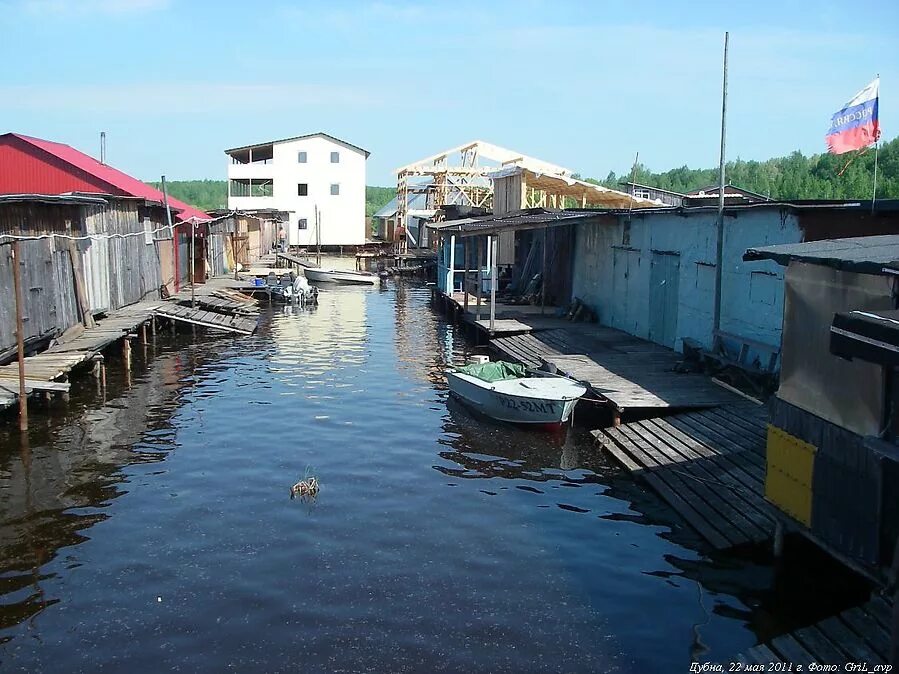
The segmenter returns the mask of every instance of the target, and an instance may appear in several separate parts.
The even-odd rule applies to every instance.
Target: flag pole
[[[873,170],[873,183],[872,198],[871,209],[872,215],[875,207],[876,195],[877,183],[878,161],[878,154],[879,142],[875,140],[874,172]]]
[[[879,138],[879,133],[875,131],[875,148],[874,165],[873,178],[872,197],[871,212],[874,213],[876,197],[878,162]],[[879,73],[877,73],[876,78],[879,83]],[[878,87],[878,98],[879,96],[879,85]]]

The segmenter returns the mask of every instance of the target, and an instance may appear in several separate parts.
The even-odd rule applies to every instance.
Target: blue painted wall
[[[632,214],[629,225],[627,216],[615,216],[576,225],[573,273],[573,295],[580,298],[597,311],[601,322],[646,339],[653,339],[650,328],[651,266],[655,255],[675,252],[680,255],[676,336],[674,342],[663,345],[681,350],[683,338],[689,337],[711,349],[714,314],[716,212]],[[802,235],[796,216],[780,208],[758,208],[725,217],[722,293],[721,330],[773,346],[779,346],[783,312],[783,268],[772,262],[744,262],[741,255],[750,247],[802,241]]]

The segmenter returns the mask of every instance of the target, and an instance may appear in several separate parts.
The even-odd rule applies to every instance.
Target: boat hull
[[[350,285],[374,285],[378,283],[380,279],[375,275],[349,271],[329,270],[313,269],[307,268],[303,270],[305,275],[310,282],[321,283],[332,283]]]
[[[550,427],[558,426],[568,421],[579,398],[586,392],[585,388],[570,382],[565,392],[542,396],[539,391],[528,392],[516,391],[516,387],[504,382],[487,383],[449,370],[446,374],[450,391],[465,403],[480,413],[500,421],[531,426]]]

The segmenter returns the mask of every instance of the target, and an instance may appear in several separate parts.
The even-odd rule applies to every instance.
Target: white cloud
[[[136,117],[151,115],[166,115],[182,113],[213,113],[218,109],[230,111],[245,109],[257,113],[290,108],[299,109],[305,106],[376,106],[385,103],[383,97],[354,86],[336,86],[312,84],[240,84],[169,82],[147,82],[121,85],[18,85],[0,86],[0,97],[6,109],[29,110],[43,110],[59,108],[74,112],[93,112],[105,114],[125,114]]]
[[[94,14],[119,15],[157,11],[165,9],[171,4],[171,0],[21,0],[20,6],[30,13],[43,16],[76,14],[87,15]]]

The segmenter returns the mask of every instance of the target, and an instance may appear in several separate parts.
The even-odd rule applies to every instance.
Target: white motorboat
[[[512,423],[556,427],[568,421],[577,402],[586,392],[586,387],[568,378],[548,374],[544,376],[523,366],[500,361],[467,365],[446,370],[446,375],[450,391],[475,410],[495,419]]]
[[[305,276],[309,281],[317,283],[358,284],[363,285],[376,285],[379,281],[379,276],[368,272],[363,272],[347,270],[325,270],[321,269],[305,268],[304,271]]]

